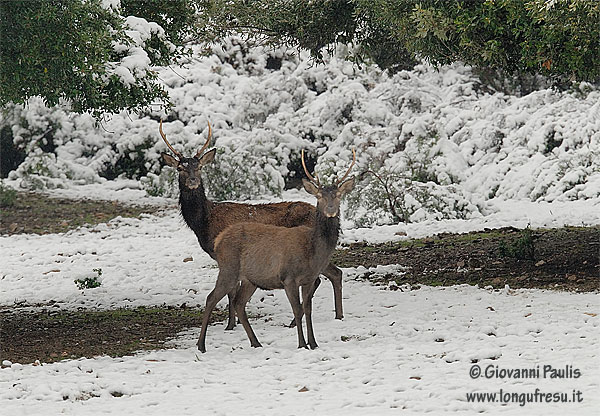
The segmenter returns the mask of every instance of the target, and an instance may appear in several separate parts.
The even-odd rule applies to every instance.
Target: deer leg
[[[343,319],[342,294],[342,270],[337,267],[330,262],[322,272],[331,282],[333,287],[334,292],[335,314],[335,319]]]
[[[235,311],[248,336],[252,347],[262,347],[250,325],[245,309],[246,304],[253,294],[257,287],[247,280],[242,282],[241,286],[238,289],[236,294],[234,303]]]
[[[236,324],[236,316],[234,304],[234,299],[236,295],[236,291],[234,290],[229,293],[228,294],[228,323],[225,329],[226,330],[232,330],[235,328]]]
[[[314,293],[321,282],[321,279],[317,277],[317,280],[316,278],[312,291],[313,296],[314,294]],[[296,326],[296,321],[294,317],[289,325],[290,328],[292,328]],[[303,310],[302,313],[304,313]]]
[[[302,287],[302,294],[303,298],[302,302],[304,313],[306,320],[308,344],[312,350],[318,347],[314,335],[312,323],[312,300],[315,288],[315,284],[313,282],[312,284],[304,285]]]
[[[198,349],[204,354],[206,351],[205,343],[207,328],[210,320],[211,314],[217,304],[225,295],[234,290],[235,286],[231,287],[227,284],[222,271],[220,271],[215,287],[209,294],[207,297],[206,305],[203,316],[201,332],[197,344]]]
[[[285,279],[283,283],[285,291],[292,308],[294,315],[297,329],[298,333],[298,348],[308,348],[304,337],[302,326],[302,314],[303,316],[302,308],[299,297],[299,288],[297,284],[293,280],[289,279]]]

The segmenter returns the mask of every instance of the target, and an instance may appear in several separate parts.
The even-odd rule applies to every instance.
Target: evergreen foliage
[[[241,33],[267,44],[307,49],[319,61],[324,53],[332,53],[337,44],[350,44],[345,57],[359,63],[375,63],[391,73],[410,68],[423,57],[436,65],[460,61],[500,76],[508,74],[541,74],[563,84],[573,81],[600,82],[600,2],[584,0],[480,0],[458,1],[426,0],[334,0],[316,1],[294,0],[181,0],[161,1],[139,0],[86,0],[11,1],[0,0],[0,106],[10,103],[25,103],[30,97],[41,96],[49,107],[63,102],[76,112],[91,112],[98,118],[104,113],[116,113],[124,109],[137,112],[145,110],[152,104],[169,105],[167,94],[153,67],[172,64],[189,51],[187,44],[202,42],[207,45],[219,43],[231,35]]]
[[[358,62],[373,62],[392,72],[409,67],[419,58],[425,58],[436,64],[448,64],[457,61],[506,73],[529,73],[546,75],[561,80],[600,81],[600,2],[581,0],[482,0],[456,1],[434,0],[333,0],[314,2],[299,0],[271,0],[257,1],[235,0],[208,0],[199,2],[204,12],[199,24],[203,39],[214,40],[235,32],[241,32],[277,45],[291,45],[307,49],[319,60],[324,47],[331,49],[335,42],[355,44],[354,53],[349,57]]]
[[[191,0],[156,2],[136,0],[122,0],[120,8],[104,4],[99,0],[54,0],[50,1],[0,1],[0,83],[2,90],[0,105],[8,103],[24,103],[32,96],[42,96],[48,107],[67,102],[74,112],[93,112],[97,118],[104,112],[115,113],[125,109],[138,112],[153,103],[167,103],[167,95],[151,66],[167,65],[185,53],[184,40],[193,29],[195,9]]]

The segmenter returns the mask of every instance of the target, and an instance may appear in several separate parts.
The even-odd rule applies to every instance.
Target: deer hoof
[[[226,326],[225,330],[230,331],[230,330],[234,330],[236,325],[234,324],[236,323],[231,323]]]
[[[203,353],[207,352],[206,351],[206,349],[204,345],[197,344],[199,345],[197,346],[199,351]]]
[[[254,348],[258,348],[263,346],[259,343],[261,342],[257,342],[255,343],[251,343],[251,346]]]
[[[318,346],[316,342],[312,342],[314,343],[309,343],[310,349],[314,349],[313,350],[317,348],[318,348]]]

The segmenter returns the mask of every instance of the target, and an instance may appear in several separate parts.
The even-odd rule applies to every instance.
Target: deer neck
[[[206,198],[205,191],[202,184],[196,189],[188,189],[180,180],[180,191],[179,202],[182,216],[185,222],[188,226],[196,235],[203,250],[212,256],[213,249],[213,245],[209,237],[209,220],[212,203]]]
[[[328,260],[331,254],[336,247],[339,235],[340,225],[339,217],[337,216],[332,218],[324,216],[319,209],[317,209],[312,241],[314,250],[317,255],[315,257],[322,258],[321,254]]]

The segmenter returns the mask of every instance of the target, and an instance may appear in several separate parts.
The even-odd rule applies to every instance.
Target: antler
[[[320,186],[319,180],[317,175],[315,173],[315,178],[309,173],[306,167],[304,159],[304,150],[302,150],[301,157],[303,167],[306,174],[310,181],[314,183],[315,185]],[[356,161],[356,153],[354,147],[352,150],[353,158],[352,162],[350,166],[342,178],[336,180],[335,184],[338,185],[343,182],[350,173],[350,172]]]
[[[162,120],[161,118],[159,125],[159,131],[163,139],[170,150],[180,159],[182,158],[182,155],[174,149],[167,139],[162,129]]]
[[[352,163],[345,174],[342,178],[337,180],[335,185],[339,185],[349,174],[356,161],[356,155],[354,147],[352,150],[353,155],[353,159]]]
[[[162,129],[162,118],[159,123],[159,131],[163,139],[170,150],[180,159],[182,158],[182,155],[177,151],[172,146],[167,139]],[[209,145],[212,137],[212,128],[210,124],[210,122],[208,122],[208,126],[209,130],[207,139],[203,147],[197,152],[196,157],[199,157]]]
[[[209,130],[207,139],[203,147],[197,152],[196,157],[199,157],[203,152],[209,145],[211,140],[212,134],[212,128],[210,122],[207,121]]]
[[[317,186],[320,187],[318,176],[315,173],[315,178],[309,173],[306,167],[304,159],[304,150],[302,149],[301,155],[301,159],[302,163],[305,173],[311,182]]]

